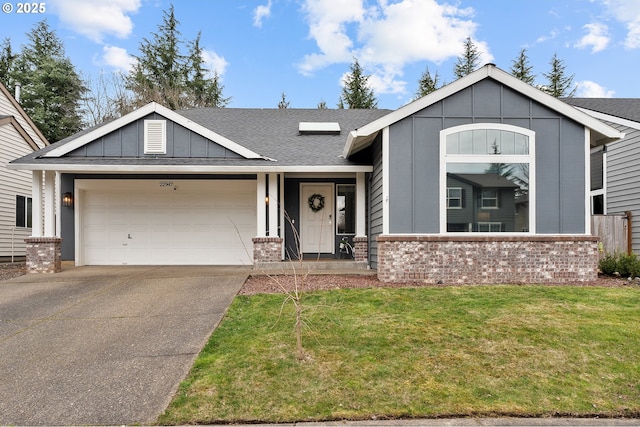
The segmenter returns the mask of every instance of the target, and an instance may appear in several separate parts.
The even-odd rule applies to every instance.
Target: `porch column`
[[[253,261],[257,268],[266,263],[280,262],[281,258],[282,238],[278,237],[278,215],[277,174],[263,174],[257,174],[257,237],[253,238]],[[269,211],[269,219],[268,236],[267,233],[267,197],[269,197],[268,207]],[[269,189],[267,192],[267,184]]]
[[[257,237],[266,237],[266,208],[265,204],[266,190],[266,174],[260,172],[257,176]]]
[[[55,185],[55,173],[50,171],[45,171],[44,204],[44,236],[49,237],[55,237],[56,233],[55,226],[56,222],[55,215],[56,196]]]
[[[56,176],[55,172],[39,171],[34,171],[32,181],[32,236],[25,239],[26,247],[26,267],[28,273],[56,273],[61,271],[61,239],[56,236],[56,217],[55,213],[56,201]]]
[[[43,177],[41,171],[34,170],[32,174],[32,237],[39,237],[43,236],[43,228],[42,205],[42,195],[43,191],[42,184]]]
[[[268,176],[268,198],[269,202],[268,206],[269,214],[269,218],[268,237],[278,237],[278,208],[279,204],[278,189],[278,175],[271,172]]]

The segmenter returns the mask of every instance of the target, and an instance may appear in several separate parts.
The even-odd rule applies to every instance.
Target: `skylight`
[[[336,135],[340,134],[340,128],[339,123],[335,122],[299,122],[299,133],[303,135],[332,134]]]

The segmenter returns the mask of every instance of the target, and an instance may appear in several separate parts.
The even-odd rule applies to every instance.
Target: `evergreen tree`
[[[547,84],[541,88],[542,90],[552,96],[557,98],[566,97],[573,97],[576,91],[576,86],[572,90],[574,75],[566,76],[564,61],[558,58],[556,52],[550,61],[551,69],[549,73],[542,73],[547,79]]]
[[[457,61],[454,67],[454,74],[458,79],[471,73],[479,67],[480,53],[477,47],[473,42],[468,36],[463,45],[463,54],[457,58]]]
[[[285,109],[289,108],[290,102],[286,100],[286,95],[283,91],[281,95],[281,99],[278,104],[278,109]]]
[[[0,46],[0,81],[7,87],[12,86],[9,78],[9,74],[11,70],[13,62],[16,56],[13,52],[12,49],[11,43],[9,38],[5,38],[3,42],[2,46]]]
[[[134,107],[144,105],[152,101],[157,102],[173,110],[184,108],[199,107],[225,107],[228,103],[230,98],[225,98],[222,93],[223,89],[217,72],[212,79],[206,77],[208,71],[204,66],[204,61],[200,44],[200,33],[195,40],[188,43],[188,54],[184,55],[181,51],[183,41],[180,37],[179,22],[176,17],[173,4],[168,11],[163,11],[163,21],[158,27],[158,32],[152,34],[151,39],[144,38],[140,44],[136,64],[126,78],[127,88],[134,93]]]
[[[427,66],[418,82],[418,89],[416,93],[416,98],[421,98],[438,89],[443,86],[442,85],[439,80],[439,76],[437,71],[433,77],[432,77]]]
[[[365,75],[357,59],[350,65],[350,73],[346,76],[340,99],[339,98],[338,108],[345,108],[345,104],[350,109],[377,109],[377,101],[373,91],[368,85],[369,75]]]
[[[217,70],[214,74],[213,78],[207,78],[206,74],[210,71],[204,67],[203,51],[200,45],[201,33],[198,33],[196,39],[188,44],[190,45],[187,67],[188,75],[187,74],[186,84],[189,90],[190,99],[188,105],[195,107],[215,107],[222,108],[229,104],[230,98],[224,98],[222,94],[224,88],[221,84]]]
[[[317,109],[326,109],[328,108],[326,102],[323,100],[321,100],[317,105]]]
[[[83,126],[80,103],[87,89],[72,63],[65,55],[64,47],[62,42],[44,20],[36,24],[32,31],[26,35],[29,42],[15,58],[12,62],[9,74],[11,83],[21,82],[21,104],[23,108],[49,141],[54,142],[60,140],[81,130]]]
[[[524,47],[520,52],[518,58],[512,61],[511,74],[517,78],[533,86],[535,79],[535,75],[531,73],[533,68],[530,64]]]

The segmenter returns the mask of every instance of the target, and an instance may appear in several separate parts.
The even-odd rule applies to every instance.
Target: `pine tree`
[[[338,108],[345,108],[345,104],[350,109],[377,109],[377,101],[373,91],[368,85],[369,75],[365,75],[357,59],[350,65],[350,73],[346,76],[340,99],[339,98]]]
[[[533,67],[529,65],[529,61],[526,52],[526,48],[523,48],[520,52],[518,58],[512,61],[511,74],[517,78],[533,86],[535,80],[535,76],[532,72]]]
[[[206,74],[210,71],[204,67],[203,51],[200,45],[201,33],[198,33],[196,39],[189,43],[189,54],[187,62],[187,69],[188,73],[186,81],[186,85],[189,90],[189,94],[190,98],[188,104],[194,107],[217,107],[219,108],[227,106],[231,98],[224,98],[222,94],[224,88],[221,84],[217,70],[214,74],[213,78],[207,78]]]
[[[454,73],[457,79],[463,77],[473,72],[479,67],[480,53],[477,47],[468,36],[463,45],[463,53],[458,58],[454,68]]]
[[[278,109],[285,109],[289,108],[290,102],[286,100],[286,95],[283,91],[281,95],[281,99],[278,104]]]
[[[21,83],[21,104],[23,108],[49,141],[54,142],[60,140],[81,130],[83,126],[80,103],[87,90],[85,84],[80,77],[71,61],[65,56],[64,45],[45,20],[38,23],[27,36],[29,42],[15,58],[12,62],[9,73],[9,80],[13,83],[17,82]]]
[[[163,12],[163,21],[158,27],[158,32],[152,34],[151,40],[145,37],[140,44],[139,49],[140,53],[136,57],[137,63],[126,78],[127,88],[134,93],[134,107],[144,105],[152,101],[157,102],[173,110],[184,108],[201,107],[223,107],[227,105],[230,98],[225,98],[222,93],[223,89],[217,72],[212,78],[205,77],[209,71],[204,67],[204,61],[200,44],[200,34],[192,41],[188,43],[188,52],[185,56],[181,51],[181,47],[184,43],[178,28],[179,22],[175,15],[173,4],[168,11]]]
[[[439,80],[439,76],[437,72],[435,73],[434,77],[432,77],[427,66],[418,82],[418,89],[416,93],[416,98],[420,98],[425,96],[439,89],[442,85]]]
[[[321,100],[317,105],[317,109],[326,109],[328,108],[326,102],[323,100]]]
[[[9,74],[12,68],[12,65],[16,55],[13,53],[11,43],[9,38],[5,38],[3,42],[2,46],[0,46],[0,80],[6,87],[13,86],[9,79]]]
[[[547,79],[547,85],[543,86],[542,90],[552,96],[557,98],[566,97],[574,97],[577,88],[574,86],[572,90],[574,75],[566,76],[564,61],[558,58],[556,52],[550,61],[551,69],[549,73],[542,73]]]

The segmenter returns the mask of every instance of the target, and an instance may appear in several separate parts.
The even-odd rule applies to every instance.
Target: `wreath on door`
[[[315,194],[311,195],[308,199],[308,205],[309,207],[314,213],[319,211],[323,209],[324,207],[325,201],[325,197],[320,194]]]

